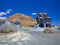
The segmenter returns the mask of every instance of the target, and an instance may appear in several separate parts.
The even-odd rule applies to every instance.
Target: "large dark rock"
[[[52,18],[48,17],[47,13],[39,13],[39,14],[36,19],[37,23],[38,25],[39,23],[39,27],[44,27],[44,25],[47,27],[51,27],[51,19]]]

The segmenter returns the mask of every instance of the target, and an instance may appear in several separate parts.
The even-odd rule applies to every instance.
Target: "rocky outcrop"
[[[48,13],[39,13],[39,14],[36,19],[37,20],[37,24],[39,24],[39,27],[51,27],[51,18],[46,14]]]

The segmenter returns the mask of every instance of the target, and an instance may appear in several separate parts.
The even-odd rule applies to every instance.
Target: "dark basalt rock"
[[[37,24],[39,24],[39,27],[45,27],[43,26],[50,27],[51,27],[51,18],[46,14],[48,13],[39,13],[39,14],[36,18]]]

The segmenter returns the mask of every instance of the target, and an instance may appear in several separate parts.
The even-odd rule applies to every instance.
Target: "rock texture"
[[[39,27],[51,27],[51,17],[48,16],[47,13],[39,13],[39,14],[36,19],[37,23],[38,25],[39,23]]]

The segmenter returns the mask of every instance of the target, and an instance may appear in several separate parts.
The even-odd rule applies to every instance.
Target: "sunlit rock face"
[[[39,14],[36,19],[37,20],[37,24],[39,24],[39,27],[51,27],[51,18],[46,14],[48,13],[39,13]]]

